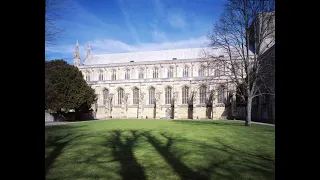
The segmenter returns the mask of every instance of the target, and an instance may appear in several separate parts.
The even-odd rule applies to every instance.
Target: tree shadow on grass
[[[273,160],[260,155],[252,154],[242,151],[224,143],[218,139],[216,139],[219,145],[214,145],[178,138],[174,138],[165,133],[161,133],[162,136],[166,138],[167,142],[164,144],[149,132],[145,132],[144,135],[148,141],[182,179],[187,180],[196,179],[205,180],[213,178],[214,179],[235,179],[239,178],[246,179],[253,179],[257,177],[243,174],[246,173],[256,173],[266,179],[272,179],[274,176],[274,162]],[[202,156],[209,160],[209,163],[206,167],[196,168],[196,170],[191,169],[188,165],[182,162],[182,157],[188,153],[180,153],[178,149],[174,151],[171,147],[175,144],[182,144],[186,145],[186,143],[191,143],[194,148],[189,153],[194,153]],[[226,155],[224,158],[218,157],[222,154]]]
[[[120,173],[122,177],[123,180],[145,180],[146,178],[145,171],[143,167],[139,164],[134,156],[133,150],[136,142],[140,136],[141,135],[134,130],[130,130],[132,137],[125,137],[125,141],[123,143],[121,140],[121,135],[122,131],[118,130],[113,130],[112,133],[111,138],[107,140],[107,146],[111,147],[112,149],[112,155],[114,159],[114,161],[119,161],[119,162],[121,166]]]
[[[47,174],[50,169],[50,168],[56,159],[63,151],[66,146],[72,141],[82,136],[83,135],[79,135],[75,137],[71,137],[70,133],[66,135],[62,136],[55,136],[49,139],[47,143],[46,144],[46,148],[53,147],[53,149],[45,158],[45,175],[47,175]]]
[[[204,169],[203,169],[201,173],[193,170],[186,165],[181,160],[182,155],[181,154],[177,156],[176,154],[171,151],[172,144],[173,144],[175,140],[171,137],[164,135],[166,134],[161,134],[167,139],[167,143],[165,145],[161,143],[161,141],[154,136],[149,132],[145,132],[144,135],[147,139],[147,140],[156,150],[182,179],[185,180],[197,179],[198,180],[205,180],[210,179],[210,173],[209,173],[214,164],[211,164],[208,168]]]
[[[45,161],[45,176],[47,175],[52,165],[55,161],[60,155],[68,144],[72,141],[79,138],[84,135],[76,135],[77,133],[79,134],[79,129],[87,125],[83,125],[74,126],[66,125],[62,125],[60,126],[49,126],[45,128],[45,148],[46,152]],[[47,151],[47,150],[52,148],[52,151],[48,152]]]

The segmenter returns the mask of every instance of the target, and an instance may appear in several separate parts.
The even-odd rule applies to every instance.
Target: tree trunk
[[[246,119],[245,126],[250,126],[251,124],[251,116],[252,102],[252,98],[250,97],[248,97],[247,102],[247,115]]]

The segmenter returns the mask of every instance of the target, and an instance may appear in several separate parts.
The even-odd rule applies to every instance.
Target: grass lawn
[[[204,179],[213,179],[217,180],[228,179],[240,179],[251,180],[274,179],[275,165],[275,131],[273,126],[258,125],[254,124],[249,127],[245,127],[243,122],[238,122],[222,120],[213,121],[149,120],[112,120],[108,121],[87,122],[45,127],[45,169],[46,179],[76,180],[111,179],[137,179],[141,180],[146,179],[154,180],[189,179],[199,180]]]

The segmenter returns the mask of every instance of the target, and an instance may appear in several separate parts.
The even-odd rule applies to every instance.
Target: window
[[[125,79],[130,79],[130,69],[126,69],[125,74]]]
[[[172,88],[171,87],[167,87],[165,90],[165,104],[171,104],[172,96]]]
[[[101,69],[99,72],[99,81],[103,81],[103,71]]]
[[[214,72],[214,76],[217,77],[221,76],[220,75],[220,70],[218,69],[217,68]]]
[[[153,78],[158,78],[158,74],[159,76],[158,72],[158,68],[156,66],[153,70]]]
[[[142,67],[139,72],[139,79],[143,79],[144,77],[144,69]]]
[[[135,87],[133,90],[133,104],[139,104],[139,89]]]
[[[225,87],[224,86],[220,86],[218,92],[218,103],[223,103],[225,98]]]
[[[155,88],[151,87],[149,90],[149,104],[155,104]]]
[[[119,88],[118,91],[118,105],[121,105],[123,100],[124,94],[124,90],[121,88]]]
[[[201,86],[200,89],[200,103],[202,104],[206,102],[206,87],[205,86]]]
[[[86,80],[87,82],[90,81],[90,74],[89,70],[86,74]]]
[[[168,78],[172,78],[173,77],[173,73],[174,69],[173,67],[169,67],[168,70],[167,76]]]
[[[111,80],[116,80],[116,70],[114,68],[111,73]]]
[[[187,66],[185,66],[183,70],[183,77],[188,77],[189,67]]]
[[[201,77],[205,76],[205,66],[201,65],[199,71],[199,76]]]
[[[108,96],[109,94],[109,90],[108,89],[104,89],[103,92],[103,105],[106,105]]]
[[[188,104],[189,94],[189,87],[185,86],[182,88],[182,104]]]

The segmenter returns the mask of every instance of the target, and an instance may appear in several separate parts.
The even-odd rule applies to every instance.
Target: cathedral
[[[91,53],[90,45],[88,45],[86,57],[81,64],[80,57],[79,46],[77,40],[74,58],[74,66],[78,67],[86,81],[96,92],[98,99],[96,103],[93,107],[97,119],[119,118],[142,119],[214,119],[225,118],[227,115],[226,104],[235,99],[234,93],[236,88],[230,83],[230,79],[224,74],[228,71],[222,66],[214,66],[218,68],[212,68],[212,59],[206,57],[208,53],[217,57],[224,58],[225,55],[221,49],[203,48],[195,48],[153,51],[109,54],[100,54],[96,55]],[[231,114],[236,111],[232,109]]]

